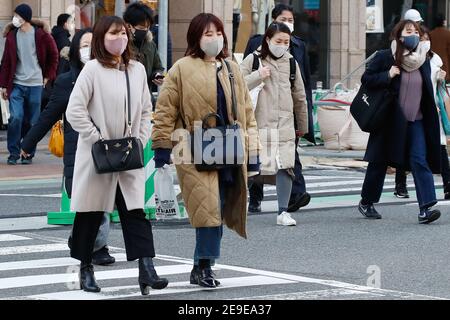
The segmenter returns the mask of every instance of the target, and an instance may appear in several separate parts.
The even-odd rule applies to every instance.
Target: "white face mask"
[[[285,22],[283,23],[286,24],[290,30],[291,32],[292,33],[293,33],[295,28],[293,23]]]
[[[205,40],[205,36],[200,42],[200,46],[203,52],[209,57],[216,57],[222,52],[224,45],[224,38],[223,36],[219,36],[212,40]]]
[[[269,45],[269,49],[273,56],[277,57],[275,58],[280,58],[288,51],[289,47],[290,46],[282,45],[274,45],[270,40],[268,43]]]
[[[91,48],[89,47],[85,47],[80,49],[80,61],[84,64],[91,60]]]
[[[12,20],[12,24],[15,26],[13,27],[20,28],[24,23],[23,19],[20,18],[16,16],[14,16]]]
[[[431,49],[431,42],[429,41],[424,41],[420,42],[419,46],[420,46],[426,51],[424,52],[429,52]]]

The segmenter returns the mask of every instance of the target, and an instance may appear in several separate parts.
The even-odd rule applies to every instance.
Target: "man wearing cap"
[[[42,91],[47,82],[55,79],[58,65],[58,51],[54,40],[51,35],[49,26],[44,22],[32,19],[32,8],[24,3],[16,7],[12,22],[5,27],[4,36],[6,40],[4,54],[1,62],[0,77],[0,87],[2,98],[10,101],[10,117],[8,126],[7,141],[8,150],[10,154],[7,163],[14,166],[20,158],[21,141],[27,130],[39,120]],[[31,164],[36,150],[32,150],[31,156],[27,158],[22,158],[22,164]]]

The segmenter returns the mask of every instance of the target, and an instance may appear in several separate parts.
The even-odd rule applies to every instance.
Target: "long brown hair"
[[[221,32],[224,38],[224,46],[222,52],[216,57],[220,59],[224,59],[229,56],[228,47],[228,39],[225,33],[224,26],[223,22],[216,16],[212,14],[208,13],[201,13],[194,18],[191,22],[188,30],[187,37],[188,47],[186,51],[185,56],[190,56],[198,58],[204,59],[205,55],[200,46],[200,41],[206,29],[213,23],[216,27],[218,32]]]
[[[115,57],[108,52],[105,47],[104,43],[106,34],[110,28],[114,25],[117,31],[121,31],[124,26],[129,40],[127,46],[127,47],[122,55],[122,60],[126,67],[128,67],[130,61],[133,57],[133,53],[131,47],[131,42],[132,36],[125,23],[124,20],[119,17],[115,16],[103,16],[95,25],[93,31],[93,35],[91,55],[91,59],[97,59],[104,67],[109,68],[117,68],[117,61],[115,61]]]
[[[400,39],[401,37],[402,39],[402,31],[407,27],[412,26],[418,30],[420,38],[421,36],[422,38],[423,32],[419,24],[411,20],[402,20],[395,26],[391,34],[391,41],[396,40],[397,45],[397,49],[395,55],[395,64],[397,67],[401,67],[403,63],[404,59],[404,54],[405,50],[407,50]]]

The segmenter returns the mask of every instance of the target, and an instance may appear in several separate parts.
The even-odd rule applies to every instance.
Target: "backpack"
[[[291,57],[290,60],[290,76],[291,88],[293,88],[295,84],[296,76],[296,62],[294,57]],[[253,53],[253,57],[254,57],[253,61],[252,72],[257,71],[259,70],[260,64],[259,66],[259,61],[260,55],[256,54],[258,53]]]

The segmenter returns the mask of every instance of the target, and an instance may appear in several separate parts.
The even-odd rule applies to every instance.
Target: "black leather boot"
[[[198,266],[194,266],[191,272],[190,279],[190,284],[197,285],[199,285],[199,279],[201,275],[201,272],[199,267]],[[220,281],[216,279],[215,282],[216,287],[218,287],[221,285]]]
[[[149,295],[149,291],[150,287],[153,289],[160,290],[166,288],[169,282],[166,278],[160,278],[157,274],[153,264],[152,258],[147,257],[145,258],[139,258],[139,283],[142,295]]]
[[[207,267],[208,268],[200,269],[200,272],[198,280],[198,284],[202,287],[210,289],[216,288],[217,287],[216,282],[215,275],[211,268]]]
[[[87,292],[90,292],[97,293],[101,291],[101,289],[98,285],[95,278],[93,265],[92,264],[88,264],[82,263],[80,266],[80,272],[79,277],[81,290],[83,290]]]

